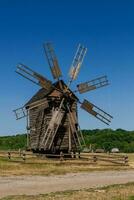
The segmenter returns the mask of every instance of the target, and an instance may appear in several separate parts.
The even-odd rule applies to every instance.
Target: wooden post
[[[60,153],[60,161],[63,161],[64,159],[64,155],[62,151]]]
[[[74,158],[73,152],[71,150],[71,158]]]
[[[95,154],[93,157],[93,162],[96,163],[97,161],[97,156]]]
[[[128,156],[124,156],[124,162],[127,166],[128,162]]]
[[[11,160],[11,152],[8,152],[8,159]]]
[[[78,158],[80,159],[81,158],[80,155],[80,150],[78,153]]]
[[[21,149],[19,149],[19,155],[21,158]]]
[[[27,150],[29,146],[29,111],[27,109],[27,118],[26,116],[27,122]]]
[[[23,152],[22,157],[22,158],[25,163],[26,157],[26,156],[25,152]]]
[[[74,153],[74,158],[76,158],[76,152],[74,150],[73,155]]]
[[[71,147],[72,149],[71,144],[71,131],[70,126],[68,127],[69,131],[69,154],[71,151]]]

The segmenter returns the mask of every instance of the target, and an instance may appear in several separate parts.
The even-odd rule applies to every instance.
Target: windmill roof
[[[39,100],[41,100],[51,93],[54,89],[55,91],[55,88],[51,88],[48,90],[47,90],[43,88],[42,88],[28,101],[25,105],[25,107],[29,106],[30,104],[35,102]],[[59,81],[57,81],[57,82],[52,85],[54,86],[58,86],[59,85]],[[78,99],[72,91],[69,89],[71,93],[72,92],[74,97],[74,98],[78,100]],[[60,80],[61,83],[66,86],[66,85],[63,80]]]

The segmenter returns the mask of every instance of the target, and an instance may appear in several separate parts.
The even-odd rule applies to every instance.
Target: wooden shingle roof
[[[56,89],[54,87],[56,87],[58,88],[59,85],[59,81],[53,84],[54,88],[53,86],[51,89],[47,90],[46,90],[43,88],[41,88],[29,101],[25,104],[25,108],[26,107],[35,102],[41,100],[47,96],[51,93],[53,93],[51,92]],[[70,92],[72,92],[75,99],[78,99],[72,91],[70,89]],[[60,81],[61,83],[66,86],[66,85],[61,79]]]
[[[43,88],[42,88],[28,101],[25,105],[25,107],[33,103],[46,97],[51,91],[48,91]]]

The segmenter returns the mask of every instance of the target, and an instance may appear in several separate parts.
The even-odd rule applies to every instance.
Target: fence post
[[[71,158],[74,158],[73,151],[71,151]]]
[[[8,158],[10,161],[11,157],[11,152],[8,152]]]
[[[93,157],[93,162],[96,163],[97,161],[97,156],[95,154]]]
[[[19,155],[21,158],[21,149],[19,149]]]
[[[25,152],[23,152],[22,157],[22,158],[25,163],[26,157],[26,156]]]
[[[64,155],[62,151],[60,153],[60,161],[63,161],[64,159]]]
[[[78,159],[82,158],[80,156],[80,151],[78,151]]]
[[[76,158],[76,152],[74,150],[73,155],[74,153],[74,158]]]
[[[124,156],[124,161],[127,166],[128,163],[128,156]]]

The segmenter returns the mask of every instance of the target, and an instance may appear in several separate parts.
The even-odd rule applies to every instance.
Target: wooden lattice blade
[[[51,43],[46,43],[43,45],[47,60],[48,60],[48,62],[52,75],[54,79],[59,79],[62,75],[58,62],[54,49]]]
[[[23,64],[19,64],[18,63],[16,72],[25,78],[29,80],[38,85],[39,85],[47,90],[49,90],[52,86],[52,82],[49,80],[45,78],[45,77],[34,71],[30,68],[27,66]]]
[[[86,100],[85,99],[81,105],[82,110],[83,109],[98,119],[104,123],[108,125],[109,125],[113,117],[104,111],[93,104]]]
[[[16,119],[17,120],[24,118],[27,116],[27,112],[24,106],[19,108],[18,108],[12,111],[15,113]]]
[[[26,106],[21,107],[14,110],[12,111],[15,113],[16,119],[17,120],[21,119],[27,116],[28,114],[26,110],[26,109],[30,110],[38,107],[40,107],[38,108],[39,110],[48,108],[49,107],[49,103],[43,99],[44,100],[40,100],[36,102],[32,103],[26,108]],[[41,109],[39,108],[41,107]]]
[[[107,76],[103,76],[86,82],[84,83],[78,84],[77,87],[80,94],[93,90],[103,87],[109,85],[108,81]]]
[[[52,84],[52,82],[44,77],[45,76],[39,75],[41,74],[34,73],[34,75],[37,79],[39,81],[40,87],[41,85],[44,89],[48,90],[53,87]]]
[[[87,48],[86,48],[80,44],[79,44],[75,55],[71,66],[69,74],[71,79],[74,80],[76,79],[80,70],[80,68],[82,64],[84,58],[87,51]]]

